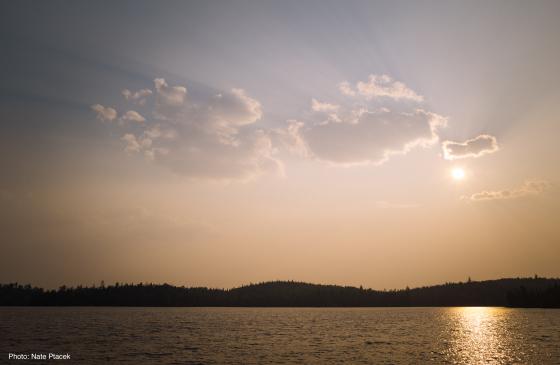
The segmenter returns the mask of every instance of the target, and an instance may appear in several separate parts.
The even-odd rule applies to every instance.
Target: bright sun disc
[[[454,168],[451,173],[453,179],[457,180],[461,180],[465,178],[465,171],[461,168]]]

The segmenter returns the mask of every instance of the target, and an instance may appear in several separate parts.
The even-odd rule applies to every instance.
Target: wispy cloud
[[[483,134],[463,142],[458,142],[446,140],[442,142],[444,158],[448,160],[452,160],[466,158],[476,158],[484,155],[493,153],[499,150],[499,148],[496,137],[487,134]]]
[[[336,112],[339,108],[341,106],[334,104],[321,102],[314,98],[312,100],[311,108],[313,111],[320,112]]]
[[[522,184],[522,186],[513,189],[509,189],[490,191],[484,191],[473,194],[469,196],[463,196],[462,199],[469,201],[482,201],[495,200],[514,199],[538,195],[543,193],[552,187],[552,183],[545,180],[528,180]]]
[[[339,85],[339,89],[344,95],[351,96],[361,95],[367,99],[382,98],[388,98],[396,100],[411,100],[417,102],[422,102],[424,98],[408,87],[402,82],[394,80],[393,78],[387,75],[380,75],[370,74],[367,81],[358,81],[354,89],[348,81],[341,82]]]

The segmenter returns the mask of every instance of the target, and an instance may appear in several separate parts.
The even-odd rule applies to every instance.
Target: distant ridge
[[[231,289],[213,289],[202,287],[178,287],[165,284],[120,284],[70,288],[62,286],[57,290],[46,290],[29,285],[11,284],[0,284],[0,306],[155,306],[280,307],[365,307],[418,306],[496,306],[560,308],[560,279],[536,278],[510,278],[494,280],[460,282],[409,289],[383,291],[345,286],[314,284],[291,281],[275,281],[252,284]]]

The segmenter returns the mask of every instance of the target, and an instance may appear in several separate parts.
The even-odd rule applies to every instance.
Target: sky
[[[116,282],[149,282],[225,288],[269,280],[292,280],[390,289],[458,281],[524,276],[560,277],[560,146],[559,142],[560,55],[559,1],[414,1],[235,1],[48,1],[3,1],[0,9],[0,282],[21,282],[45,287]]]

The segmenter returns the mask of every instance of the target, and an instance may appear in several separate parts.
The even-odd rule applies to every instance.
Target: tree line
[[[312,284],[292,281],[273,281],[247,285],[231,289],[215,289],[203,287],[180,287],[167,284],[156,284],[150,283],[102,285],[86,287],[81,286],[69,287],[63,286],[55,290],[49,290],[16,283],[0,284],[0,305],[5,306],[195,306],[302,307],[371,307],[394,306],[495,306],[560,308],[560,279],[535,278],[516,278],[482,281],[471,281],[454,283],[397,290],[375,290],[345,286]]]

